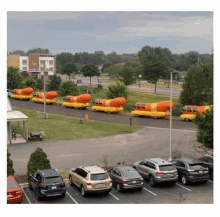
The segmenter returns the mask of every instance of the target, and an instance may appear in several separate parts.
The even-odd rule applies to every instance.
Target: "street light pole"
[[[141,81],[142,75],[140,73],[139,78],[139,88],[141,88]]]
[[[43,71],[44,85],[44,118],[47,118],[46,109],[46,88],[45,73],[46,73],[45,68],[46,66],[44,61],[44,64],[42,65]]]
[[[171,140],[172,138],[172,73],[173,73],[171,70],[171,79],[170,94],[170,149],[169,160],[172,160],[171,152],[172,148]]]

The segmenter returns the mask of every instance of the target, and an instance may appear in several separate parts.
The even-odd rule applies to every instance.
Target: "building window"
[[[42,65],[46,64],[45,63],[45,60],[41,60],[40,63]]]
[[[53,60],[49,60],[49,65],[53,65]]]
[[[27,65],[27,60],[22,60],[22,64],[25,65]]]
[[[33,60],[32,64],[35,65],[37,65],[37,61],[35,60]]]
[[[23,67],[23,71],[27,71],[27,67]]]
[[[53,71],[53,67],[49,67],[49,71]]]

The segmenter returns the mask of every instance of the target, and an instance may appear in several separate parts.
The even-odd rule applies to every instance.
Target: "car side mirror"
[[[112,170],[113,169],[110,169],[106,171],[110,173]]]

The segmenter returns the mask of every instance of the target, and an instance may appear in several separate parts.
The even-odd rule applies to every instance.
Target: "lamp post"
[[[45,67],[45,61],[44,64],[43,62],[41,66],[43,70],[44,87],[44,118],[47,118],[46,109],[46,87],[45,74],[46,71],[45,70],[46,65]]]
[[[142,75],[140,73],[139,78],[139,88],[141,88],[141,81]]]
[[[172,154],[171,156],[172,152],[171,154],[172,146],[171,140],[172,138],[172,73],[173,73],[171,70],[171,76],[170,81],[171,79],[170,94],[170,150],[169,159],[171,162],[172,158]]]

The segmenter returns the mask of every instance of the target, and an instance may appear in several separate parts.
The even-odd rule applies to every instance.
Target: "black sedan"
[[[172,160],[172,162],[176,167],[178,172],[178,176],[181,180],[184,185],[188,184],[190,182],[207,182],[209,179],[208,167],[204,166],[203,162],[193,158],[181,158],[179,159]]]
[[[198,159],[204,163],[204,165],[206,165],[208,167],[209,171],[209,175],[211,180],[213,181],[213,155],[208,155],[204,156]]]
[[[117,186],[116,187],[119,192],[125,189],[136,189],[140,190],[144,187],[143,180],[143,179],[137,171],[133,168],[129,166],[124,166],[122,167],[116,167],[108,171],[109,173],[109,175],[113,182],[113,186]]]

